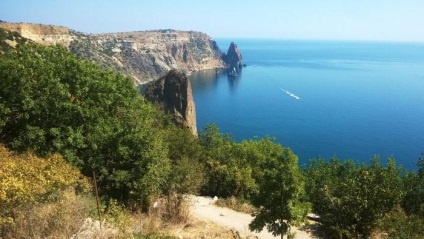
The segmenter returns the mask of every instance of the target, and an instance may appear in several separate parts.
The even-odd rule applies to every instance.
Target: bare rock
[[[223,54],[222,58],[226,64],[228,68],[232,69],[235,68],[237,69],[241,67],[242,65],[242,56],[237,46],[234,42],[231,42],[231,43],[228,50],[226,54]]]
[[[163,77],[151,83],[146,89],[145,94],[146,99],[159,104],[165,111],[172,114],[176,122],[181,125],[189,128],[193,135],[197,136],[196,116],[194,100],[193,101],[191,84],[186,75],[178,70],[172,70]]]

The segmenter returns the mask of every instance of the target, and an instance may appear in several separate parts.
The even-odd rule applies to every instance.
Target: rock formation
[[[71,30],[65,27],[39,24],[22,23],[18,23],[0,22],[0,28],[3,28],[13,32],[14,31],[19,33],[23,37],[31,40],[37,43],[45,45],[54,45],[59,44],[68,47],[71,42],[75,39],[75,37]]]
[[[146,89],[145,94],[146,99],[159,104],[166,112],[171,113],[178,124],[188,127],[193,135],[197,136],[197,134],[195,104],[192,95],[192,90],[190,82],[185,74],[176,70],[171,70],[167,75],[151,83]]]
[[[234,42],[231,42],[231,43],[227,52],[227,53],[222,55],[222,58],[226,64],[228,69],[238,69],[242,67],[242,56],[237,46]]]
[[[209,36],[203,33],[191,31],[160,30],[154,31],[144,31],[102,34],[86,34],[69,29],[65,27],[37,24],[0,22],[0,28],[18,32],[24,37],[39,43],[46,45],[54,45],[58,44],[63,45],[82,58],[93,61],[103,67],[119,71],[134,78],[136,84],[142,84],[158,78],[164,75],[172,69],[178,69],[187,72],[225,67],[225,63],[221,58],[222,54],[217,45]]]

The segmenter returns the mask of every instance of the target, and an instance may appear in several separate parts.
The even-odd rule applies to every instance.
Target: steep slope
[[[104,34],[86,34],[69,29],[65,27],[37,24],[0,22],[0,28],[18,32],[24,37],[44,45],[52,45],[59,44],[66,47],[79,56],[85,59],[91,60],[102,66],[117,70],[127,75],[131,75],[138,84],[142,84],[153,80],[165,75],[170,69],[177,69],[188,73],[199,70],[221,68],[225,67],[225,64],[221,58],[222,54],[217,45],[209,36],[203,33],[191,31],[160,30],[156,31],[148,31],[128,32]]]
[[[148,86],[145,93],[145,97],[149,100],[158,104],[167,112],[174,116],[174,120],[179,124],[183,126],[188,127],[193,135],[197,136],[196,115],[194,100],[193,100],[191,84],[186,75],[176,70],[171,70],[168,74],[153,82]]]
[[[222,59],[224,60],[227,65],[228,68],[240,68],[242,65],[242,56],[237,46],[234,42],[231,42],[231,43],[227,52],[227,53],[222,55]]]

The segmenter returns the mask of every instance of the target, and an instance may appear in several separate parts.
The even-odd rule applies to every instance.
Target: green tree
[[[42,156],[58,152],[68,161],[79,168],[87,175],[91,176],[92,170],[96,171],[99,177],[99,185],[102,193],[125,201],[142,198],[146,199],[161,192],[168,179],[170,168],[166,146],[158,133],[157,120],[158,111],[141,97],[130,78],[100,68],[94,64],[79,59],[62,47],[46,47],[34,44],[25,44],[0,61],[0,142],[17,151],[31,150]]]
[[[418,162],[418,172],[409,172],[404,176],[403,180],[406,193],[405,197],[403,199],[402,203],[402,207],[406,213],[410,215],[414,214],[420,217],[424,220],[424,155],[423,153]]]
[[[233,196],[247,198],[258,190],[254,179],[252,177],[253,172],[251,167],[241,152],[241,146],[230,137],[232,136],[220,133],[216,125],[207,125],[204,131],[200,132],[199,137],[200,144],[204,147],[205,153],[204,162],[207,175],[206,176],[206,182],[203,188],[203,193],[209,195],[214,195],[222,197],[228,197]]]
[[[336,157],[329,162],[320,159],[311,161],[309,168],[306,171],[307,185],[306,189],[313,206],[314,212],[320,215],[322,224],[328,229],[333,232],[335,237],[341,238],[345,237],[352,238],[368,238],[377,225],[378,219],[382,218],[399,204],[404,194],[402,183],[401,174],[402,170],[397,167],[393,159],[389,159],[387,167],[383,166],[378,158],[374,158],[369,165],[360,165],[350,160],[341,163]]]
[[[280,234],[282,239],[285,234],[290,234],[290,228],[295,225],[304,220],[309,208],[309,204],[302,201],[304,194],[304,180],[302,175],[298,168],[298,159],[289,148],[282,148],[282,154],[278,157],[271,157],[264,161],[262,166],[263,174],[263,179],[259,186],[259,190],[258,195],[251,200],[255,206],[260,209],[254,214],[255,218],[249,225],[250,230],[261,231],[265,227],[276,236]]]
[[[166,126],[164,130],[164,137],[169,151],[168,156],[170,160],[172,169],[168,182],[167,187],[168,192],[183,194],[197,194],[205,182],[204,154],[203,148],[199,143],[196,137],[185,127],[182,128],[175,125],[172,120],[166,120],[165,124]]]

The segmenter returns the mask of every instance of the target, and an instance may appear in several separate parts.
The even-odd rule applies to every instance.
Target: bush
[[[173,193],[184,194],[197,194],[200,189],[205,183],[205,170],[203,162],[204,152],[197,139],[188,129],[177,127],[169,120],[164,124],[169,124],[164,130],[165,139],[167,143],[168,151],[168,156],[171,162],[172,172],[171,170],[169,181],[167,184],[167,194]]]
[[[379,221],[377,229],[376,234],[380,231],[382,235],[388,235],[382,238],[401,239],[407,238],[410,239],[418,239],[423,238],[424,234],[424,220],[416,215],[408,215],[400,208],[395,208],[394,210],[381,219]]]
[[[91,176],[93,171],[97,172],[101,193],[125,202],[143,200],[147,203],[149,196],[161,193],[168,179],[170,168],[166,147],[157,132],[156,118],[161,114],[150,104],[145,101],[134,86],[132,79],[110,71],[101,69],[93,63],[81,60],[61,46],[47,47],[34,44],[25,44],[0,61],[0,142],[17,151],[32,150],[36,155],[44,156],[58,152],[71,164],[81,169],[85,175]]]
[[[402,170],[397,167],[393,159],[389,159],[388,166],[383,166],[378,158],[374,158],[371,162],[369,166],[357,164],[350,160],[343,162],[334,157],[329,163],[321,159],[312,160],[309,167],[305,170],[306,178],[306,190],[313,207],[314,212],[320,215],[322,224],[329,230],[333,232],[336,237],[361,238],[367,238],[375,228],[379,219],[384,217],[388,213],[396,206],[399,205],[404,194],[401,175]]]
[[[63,158],[56,154],[44,159],[38,158],[30,154],[17,155],[8,151],[4,146],[0,145],[0,236],[7,238],[46,237],[60,233],[64,235],[71,235],[83,220],[88,211],[88,201],[77,193],[85,192],[89,190],[90,186],[88,182],[80,173],[77,169],[71,166],[63,160]]]

